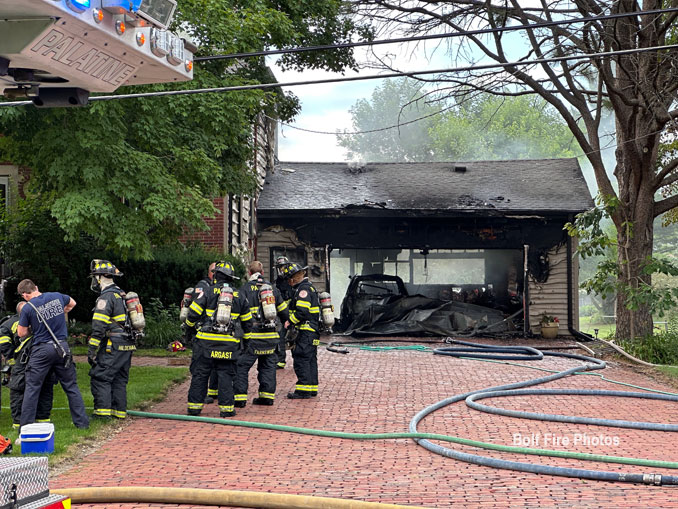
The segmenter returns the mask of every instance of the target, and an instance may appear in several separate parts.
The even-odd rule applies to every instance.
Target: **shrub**
[[[678,332],[669,330],[669,332],[661,333],[634,340],[624,340],[619,342],[619,346],[630,354],[647,362],[658,364],[678,365]]]
[[[145,335],[141,347],[158,347],[165,348],[171,342],[181,338],[182,333],[179,320],[179,306],[174,304],[165,307],[158,298],[152,298],[145,307],[146,324]]]

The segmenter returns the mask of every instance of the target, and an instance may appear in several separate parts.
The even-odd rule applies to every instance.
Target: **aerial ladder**
[[[193,43],[168,30],[176,8],[176,0],[1,0],[0,5],[0,93],[8,99],[30,99],[37,107],[80,106],[87,104],[90,92],[110,93],[125,85],[184,82],[193,79],[193,58],[196,48]]]

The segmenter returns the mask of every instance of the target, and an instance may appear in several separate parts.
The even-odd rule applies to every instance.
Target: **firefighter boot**
[[[269,398],[264,398],[258,397],[253,399],[253,404],[256,405],[271,406],[274,404],[274,400]]]

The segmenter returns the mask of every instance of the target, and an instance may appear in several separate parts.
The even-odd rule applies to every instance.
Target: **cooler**
[[[35,423],[22,426],[20,431],[21,449],[21,454],[29,454],[33,453],[44,454],[54,452],[54,425],[51,423]]]

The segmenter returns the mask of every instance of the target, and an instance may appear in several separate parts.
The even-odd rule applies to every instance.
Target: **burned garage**
[[[559,335],[567,335],[578,326],[577,292],[578,284],[578,263],[572,255],[575,246],[562,228],[574,215],[594,205],[576,158],[541,160],[489,161],[442,163],[370,163],[363,165],[340,163],[282,163],[267,177],[257,205],[258,224],[257,257],[263,261],[272,279],[274,259],[280,254],[309,267],[309,276],[319,290],[331,292],[340,331],[387,335],[403,333],[460,334],[540,331],[540,318],[545,315],[559,317]]]

